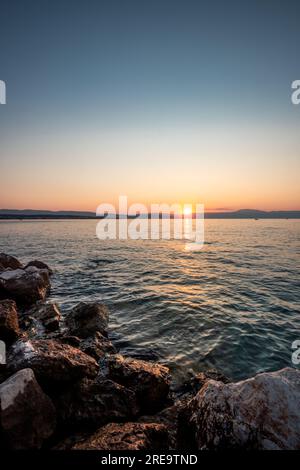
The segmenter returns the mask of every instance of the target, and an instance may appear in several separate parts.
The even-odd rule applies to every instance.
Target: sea
[[[206,219],[205,224],[205,243],[201,250],[188,250],[185,239],[127,240],[99,240],[96,235],[97,220],[0,220],[0,251],[16,256],[23,262],[38,258],[53,267],[52,288],[48,301],[59,303],[63,315],[67,315],[69,309],[82,301],[100,301],[108,306],[110,313],[109,335],[123,354],[140,356],[146,353],[170,367],[176,383],[180,384],[196,373],[214,368],[236,382],[260,372],[276,370],[285,367],[300,367],[292,363],[293,342],[300,339],[300,220],[252,219],[233,220],[227,219]]]

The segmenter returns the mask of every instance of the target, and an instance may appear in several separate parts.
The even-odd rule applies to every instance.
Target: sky
[[[206,210],[232,210],[246,208],[269,210],[300,210],[299,174],[300,166],[300,107],[291,104],[291,83],[300,77],[299,55],[300,33],[300,4],[298,0],[246,0],[242,1],[160,0],[143,1],[125,0],[35,0],[0,0],[0,79],[5,81],[7,89],[7,105],[0,105],[0,208],[67,210],[94,210],[103,202],[116,204],[119,195],[128,195],[129,202],[152,203],[204,203]]]

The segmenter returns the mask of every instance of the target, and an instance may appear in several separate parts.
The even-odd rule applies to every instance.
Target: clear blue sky
[[[27,207],[55,209],[94,209],[101,202],[111,202],[121,193],[138,202],[181,201],[204,202],[208,208],[254,206],[258,208],[299,208],[299,193],[296,175],[299,171],[299,138],[300,108],[291,105],[290,92],[291,81],[300,78],[299,52],[300,36],[300,2],[291,0],[198,1],[66,0],[12,1],[2,0],[0,8],[0,78],[7,83],[7,106],[0,106],[0,155],[2,169],[0,179],[0,207]]]

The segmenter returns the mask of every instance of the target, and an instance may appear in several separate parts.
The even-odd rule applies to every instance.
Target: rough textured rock
[[[47,391],[52,392],[59,391],[63,385],[76,381],[84,377],[96,377],[99,367],[95,360],[78,349],[72,347],[54,340],[35,340],[31,341],[18,341],[12,345],[7,356],[7,366],[9,370],[13,372],[25,368],[32,368],[38,381]]]
[[[95,302],[81,302],[69,312],[66,318],[66,325],[69,330],[70,335],[77,336],[81,338],[86,338],[95,334],[97,331],[106,336],[107,334],[106,330],[107,330],[109,315],[107,308],[103,305],[99,303]]]
[[[61,319],[61,316],[58,305],[54,303],[49,303],[47,304],[43,304],[37,305],[31,309],[28,313],[30,317],[34,319],[36,324],[35,327],[37,329],[44,329],[46,333],[56,331],[59,327],[59,323]],[[24,316],[27,314],[26,312]]]
[[[183,446],[182,448],[178,443],[178,418],[181,411],[184,406],[186,406],[186,402],[183,400],[178,400],[175,404],[162,410],[154,415],[141,416],[138,421],[142,423],[152,423],[163,424],[167,428],[169,439],[169,450],[175,450],[179,448],[183,449],[187,447]]]
[[[72,449],[79,450],[108,450],[112,451],[121,450],[145,450],[168,449],[168,435],[166,427],[163,425],[155,423],[137,423],[130,422],[122,424],[111,423],[99,429],[96,433],[86,440],[75,445]]]
[[[2,298],[7,298],[12,299],[22,306],[28,306],[39,300],[44,300],[50,289],[49,275],[47,270],[39,270],[34,267],[30,267],[25,270],[21,269],[7,270],[0,273],[0,294]]]
[[[39,269],[46,270],[48,271],[49,275],[52,275],[53,273],[52,269],[45,263],[41,261],[37,260],[33,260],[26,264],[25,269],[29,267],[33,266]]]
[[[11,300],[2,300],[0,303],[0,340],[4,341],[8,346],[17,339],[20,333],[18,321],[18,317],[15,302]]]
[[[80,429],[81,432],[84,429],[96,429],[100,426],[109,422],[129,420],[137,416],[139,410],[134,392],[110,380],[102,380],[98,377],[97,379],[93,380],[84,379],[71,388],[57,400],[56,404],[61,420],[61,424],[72,429]]]
[[[55,409],[50,399],[42,390],[36,380],[32,369],[25,369],[18,372],[0,385],[1,426],[3,434],[9,448],[14,449],[27,449],[40,448],[44,440],[50,437],[54,431],[55,427]]]
[[[89,355],[93,357],[98,361],[99,359],[104,357],[108,354],[114,354],[117,352],[115,348],[109,339],[101,334],[100,332],[96,332],[93,336],[84,339],[80,342],[79,347],[82,351]]]
[[[187,429],[193,429],[197,449],[224,449],[231,448],[254,449],[300,449],[300,371],[292,368],[287,368],[277,372],[259,374],[253,378],[237,383],[224,384],[210,379],[190,402],[187,408],[186,423]]]
[[[113,355],[108,360],[109,377],[113,380],[135,391],[137,395],[140,405],[144,412],[152,412],[161,409],[166,403],[169,394],[170,378],[168,368],[159,364],[134,359],[126,358],[120,355]]]
[[[175,389],[174,391],[177,397],[178,396],[187,398],[188,397],[192,398],[205,384],[210,379],[223,382],[224,383],[229,383],[229,379],[221,373],[214,369],[210,369],[203,372],[193,375],[186,381]]]
[[[17,269],[22,268],[22,265],[19,260],[18,260],[14,257],[6,254],[4,253],[0,253],[0,264],[3,269],[8,269],[8,268],[13,270]]]

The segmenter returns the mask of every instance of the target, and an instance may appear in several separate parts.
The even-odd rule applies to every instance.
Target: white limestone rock
[[[209,380],[189,403],[185,412],[184,420],[188,430],[194,433],[197,449],[222,449],[233,448],[256,449],[300,449],[300,371],[292,368],[286,368],[276,372],[259,374],[252,378],[236,383],[225,384],[214,380]]]

